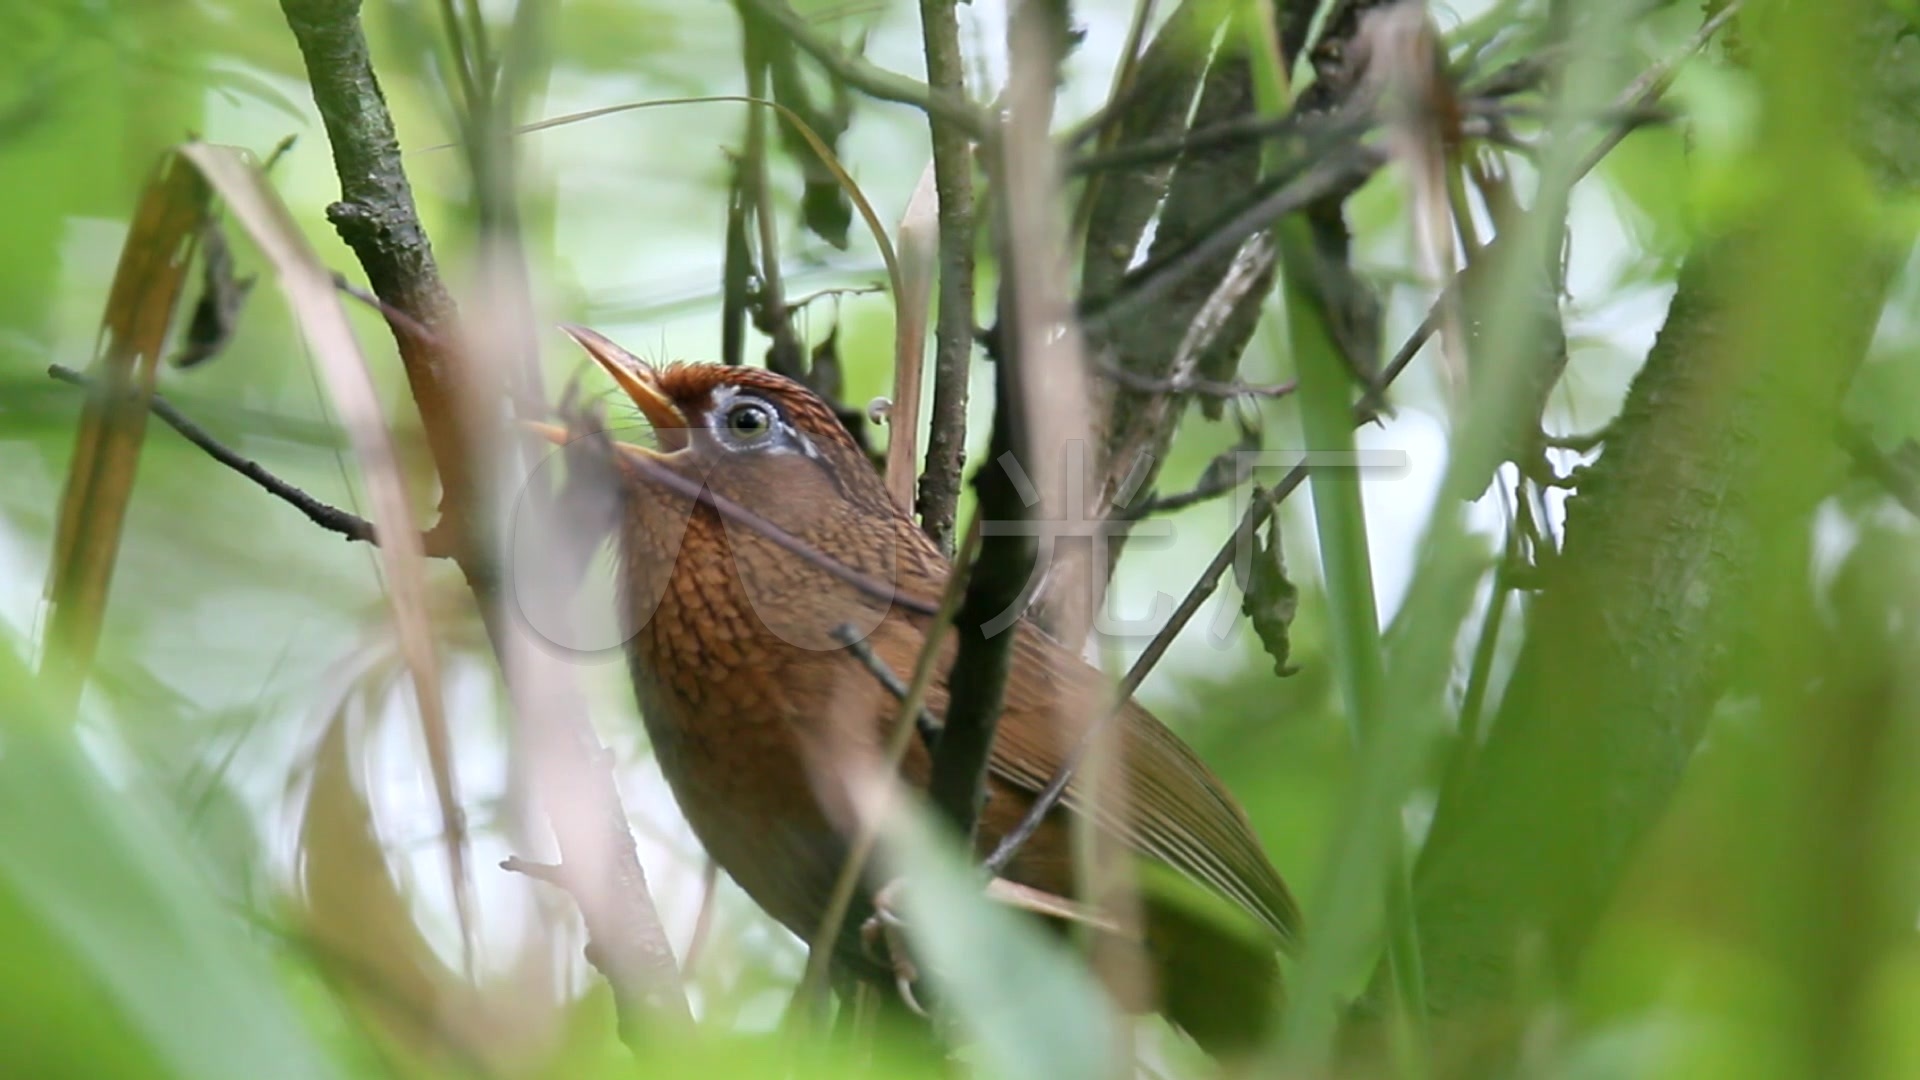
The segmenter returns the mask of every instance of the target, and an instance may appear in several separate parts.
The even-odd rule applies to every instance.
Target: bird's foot
[[[913,1012],[924,1017],[928,1013],[916,998],[913,988],[919,977],[919,972],[912,960],[905,935],[905,923],[898,910],[901,882],[896,879],[882,887],[873,897],[874,914],[861,925],[861,941],[868,955],[889,964],[895,978],[895,987],[901,998]]]

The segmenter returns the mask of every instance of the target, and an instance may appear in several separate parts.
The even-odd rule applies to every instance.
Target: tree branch
[[[918,508],[923,528],[944,553],[953,554],[955,522],[964,466],[970,370],[974,335],[974,217],[972,144],[963,128],[929,113],[935,186],[938,199],[939,271],[933,393],[924,467],[919,483]],[[920,5],[928,78],[936,92],[966,99],[964,72],[954,0],[922,0]]]
[[[995,226],[1002,260],[997,312],[1007,332],[995,335],[1001,348],[995,357],[996,393],[989,466],[975,473],[981,540],[954,623],[959,641],[948,678],[949,704],[930,768],[929,797],[971,847],[1018,630],[1004,621],[1024,608],[1037,542],[1013,525],[1032,516],[1009,468],[1023,465],[1047,476],[1046,463],[1035,460],[1036,389],[1042,387],[1049,360],[1072,366],[1069,377],[1079,377],[1078,335],[1059,277],[1063,268],[1054,201],[1058,181],[1050,132],[1054,94],[1065,43],[1064,9],[1037,0],[1027,0],[1013,6],[1007,29],[1010,61],[1007,117],[994,162],[996,189],[1003,194]],[[1053,431],[1070,431],[1075,425],[1055,413]],[[1077,409],[1076,390],[1054,408]],[[1043,478],[1043,500],[1056,494]]]
[[[163,396],[155,394],[148,401],[149,410],[190,443],[202,450],[217,462],[247,478],[270,494],[298,510],[313,523],[348,540],[378,544],[374,524],[361,516],[321,501],[226,445],[176,408]],[[96,384],[84,374],[54,363],[47,368],[50,377],[73,386],[92,389]],[[424,553],[430,557],[451,557],[451,552],[444,542],[444,534],[423,534]]]
[[[1829,51],[1770,43],[1783,56],[1819,58],[1760,78],[1770,139],[1831,140],[1791,188],[1774,189],[1744,227],[1700,244],[1684,265],[1665,325],[1568,512],[1564,553],[1549,564],[1510,683],[1467,781],[1440,804],[1417,871],[1416,900],[1435,1010],[1453,1011],[1508,994],[1524,943],[1544,942],[1549,971],[1560,976],[1576,964],[1630,857],[1668,803],[1730,678],[1773,644],[1751,640],[1805,588],[1807,520],[1829,485],[1832,437],[1842,394],[1869,341],[1895,259],[1856,228],[1835,224],[1832,207],[1855,198],[1831,162],[1848,156],[1838,133],[1848,131],[1882,188],[1909,194],[1920,185],[1920,115],[1905,106],[1913,92],[1911,37],[1893,9],[1858,4],[1854,9],[1790,8],[1797,20],[1814,20]]]
[[[281,0],[281,7],[299,47],[330,142],[343,196],[327,214],[358,259],[383,307],[405,313],[406,321],[390,318],[405,373],[442,485],[440,532],[447,533],[515,698],[522,724],[554,723],[556,754],[565,756],[589,806],[582,812],[547,806],[564,864],[604,869],[603,887],[576,893],[597,964],[608,975],[626,1030],[636,1020],[629,1009],[643,1004],[652,1015],[691,1020],[672,952],[653,906],[604,749],[578,708],[533,708],[556,705],[523,684],[512,658],[525,651],[502,616],[492,528],[494,502],[485,463],[507,435],[498,426],[505,409],[461,407],[466,399],[488,403],[489,380],[455,348],[454,311],[412,200],[393,125],[372,66],[359,18],[360,0]]]

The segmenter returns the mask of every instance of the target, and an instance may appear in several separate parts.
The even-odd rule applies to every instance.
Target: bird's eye
[[[746,399],[737,402],[728,409],[725,418],[726,431],[731,440],[738,445],[752,444],[760,441],[773,431],[776,417],[770,406],[757,400]]]

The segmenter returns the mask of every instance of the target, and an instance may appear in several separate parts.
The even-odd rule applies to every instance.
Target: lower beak
[[[639,409],[653,427],[662,453],[671,453],[685,448],[689,443],[687,419],[660,388],[656,372],[652,367],[598,332],[578,325],[563,324],[560,328],[577,343],[608,373]]]

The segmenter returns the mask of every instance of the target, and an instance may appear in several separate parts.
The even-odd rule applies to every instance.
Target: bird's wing
[[[1118,716],[1128,799],[1123,815],[1101,810],[1097,820],[1129,846],[1189,876],[1245,909],[1290,944],[1302,923],[1297,904],[1262,849],[1243,810],[1193,751],[1141,706],[1129,700]],[[1049,783],[1068,750],[1053,723],[1006,722],[1004,717],[1049,717],[1059,701],[1085,702],[1089,710],[1098,710],[1111,692],[1107,680],[1095,669],[1033,627],[1021,623],[1015,644],[1014,671],[1036,673],[1036,678],[1011,678],[990,761],[991,772],[1015,786],[1036,794]],[[1071,781],[1062,801],[1075,812],[1085,812],[1082,783]]]

